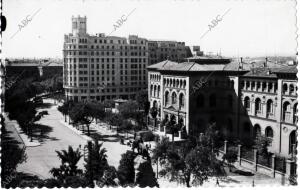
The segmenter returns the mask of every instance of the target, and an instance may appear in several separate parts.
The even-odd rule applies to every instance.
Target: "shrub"
[[[117,176],[119,180],[121,185],[123,186],[127,186],[134,183],[135,175],[134,163],[135,153],[131,151],[127,151],[124,155],[123,153],[122,155],[118,169],[117,174]]]
[[[143,133],[142,132],[141,136],[144,142],[150,141],[154,141],[155,137],[155,135],[150,131],[147,132]]]

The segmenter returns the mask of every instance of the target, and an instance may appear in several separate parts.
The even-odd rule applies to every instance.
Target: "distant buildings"
[[[31,77],[36,78],[49,78],[57,76],[62,76],[63,69],[63,65],[61,60],[43,59],[6,59],[5,62],[6,76],[5,76],[7,80],[6,82],[6,86],[8,86],[10,82],[15,81],[13,80],[17,77],[27,78]]]
[[[187,47],[181,42],[148,41],[147,39],[132,35],[129,36],[128,39],[122,37],[108,36],[101,34],[93,36],[86,33],[87,21],[86,17],[81,17],[72,17],[72,33],[65,35],[63,55],[64,57],[64,85],[66,96],[70,99],[77,101],[86,100],[95,100],[102,101],[108,99],[134,99],[138,91],[147,88],[147,65],[166,59],[172,59],[180,61],[189,56]]]
[[[191,57],[192,55],[190,48],[187,45],[186,47],[184,42],[168,41],[156,41],[150,40],[148,41],[149,57],[149,65],[154,64],[165,60],[169,60],[173,61],[182,62],[188,57]]]
[[[160,120],[172,120],[183,125],[180,134],[188,133],[197,135],[205,131],[209,124],[215,123],[227,139],[234,139],[238,138],[246,142],[250,142],[249,139],[254,139],[257,134],[262,134],[272,139],[271,152],[277,153],[287,157],[293,152],[295,152],[297,124],[298,120],[297,97],[297,70],[295,65],[284,66],[271,64],[264,64],[265,67],[253,68],[248,64],[227,59],[221,57],[195,56],[182,63],[167,60],[147,67],[149,79],[148,85],[149,93],[149,99],[151,106],[159,108],[159,116]]]

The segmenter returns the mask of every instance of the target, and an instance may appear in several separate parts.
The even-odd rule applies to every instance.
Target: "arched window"
[[[153,96],[153,85],[151,85],[150,88],[150,95]]]
[[[296,124],[297,124],[298,120],[298,115],[297,117],[298,112],[298,108],[297,107],[298,103],[296,103],[293,108],[293,115],[294,113],[293,118],[293,123]]]
[[[228,104],[229,108],[232,108],[233,106],[233,99],[232,95],[228,95]]]
[[[248,81],[246,81],[246,89],[248,90],[250,86],[250,82]]]
[[[255,89],[255,81],[252,81],[251,84],[251,90],[254,91]]]
[[[283,91],[284,95],[286,92],[287,94],[288,88],[287,84],[284,84],[283,87]]]
[[[289,153],[293,153],[291,152],[296,151],[292,149],[296,148],[296,131],[295,130],[291,132],[289,136]]]
[[[273,109],[273,102],[271,99],[267,101],[267,117],[271,116],[271,114],[272,116],[274,112]]]
[[[293,94],[295,89],[294,90],[294,86],[295,85],[291,84],[289,86],[289,93],[292,94]]]
[[[172,95],[172,104],[176,104],[177,102],[177,96],[176,92],[173,92]]]
[[[160,96],[160,86],[158,86],[157,98],[158,97]]]
[[[261,112],[261,101],[258,97],[255,101],[255,114],[260,114]]]
[[[283,121],[287,122],[290,121],[290,103],[289,102],[285,102],[283,106]]]
[[[179,96],[179,108],[184,108],[184,104],[185,106],[184,102],[185,102],[184,98],[184,94],[182,92]]]
[[[266,89],[266,85],[267,87],[266,82],[263,82],[262,85],[262,91],[265,91]]]
[[[244,89],[245,85],[244,83],[246,82],[242,81],[241,80],[240,86],[241,84],[241,89]]]
[[[259,124],[255,124],[253,130],[253,137],[254,139],[258,137],[260,134],[261,136],[261,128]]]
[[[200,93],[197,97],[197,102],[196,100],[197,104],[197,107],[204,107],[204,96],[201,94]]]
[[[257,82],[257,90],[260,90],[261,84],[260,82]]]
[[[156,97],[157,95],[157,86],[155,84],[154,89],[154,95],[152,96]]]
[[[250,110],[250,99],[247,95],[244,99],[244,105],[247,110]]]
[[[269,125],[265,130],[265,136],[269,138],[273,138],[273,130]]]
[[[272,91],[273,87],[273,83],[269,82],[268,88],[268,92]]]
[[[166,91],[165,94],[165,105],[166,107],[169,103],[169,91]]]
[[[216,105],[216,96],[217,95],[213,94],[209,96],[209,103],[210,107],[215,107]]]
[[[153,107],[157,108],[157,101],[155,101],[157,100],[153,101]]]

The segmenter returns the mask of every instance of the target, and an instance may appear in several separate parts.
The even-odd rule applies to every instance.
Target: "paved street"
[[[41,146],[35,147],[27,147],[26,151],[28,158],[26,163],[24,163],[17,168],[18,171],[22,171],[28,173],[34,174],[42,178],[48,178],[52,176],[49,172],[51,168],[60,166],[60,161],[56,154],[55,150],[67,149],[70,144],[73,148],[77,148],[81,144],[83,145],[87,143],[84,139],[59,122],[63,117],[61,113],[57,110],[55,106],[52,105],[50,108],[44,108],[48,111],[49,115],[47,115],[38,122],[43,125],[49,126],[47,138],[43,139]],[[82,157],[79,163],[79,168],[83,168],[83,159]],[[43,101],[45,102],[49,102],[53,103],[53,100]]]

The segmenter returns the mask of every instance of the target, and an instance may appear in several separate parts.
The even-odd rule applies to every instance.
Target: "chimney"
[[[265,60],[264,67],[267,67],[268,58],[266,56]]]
[[[240,57],[241,67],[242,65],[241,69],[243,70],[243,59],[244,58]]]

